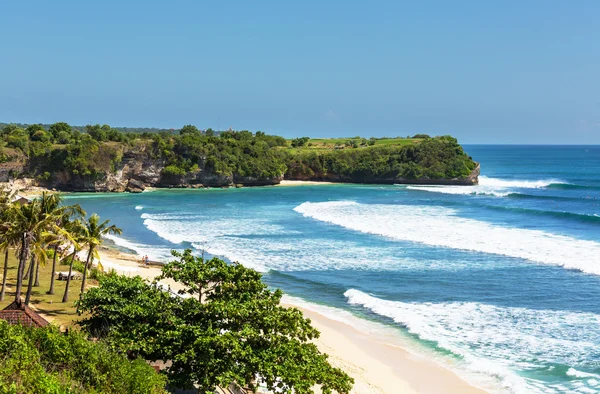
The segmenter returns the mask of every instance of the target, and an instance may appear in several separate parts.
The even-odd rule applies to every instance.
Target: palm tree
[[[40,198],[41,208],[41,214],[45,216],[52,216],[57,217],[56,225],[62,229],[61,231],[50,232],[45,242],[53,248],[53,257],[51,277],[50,288],[46,294],[54,294],[54,285],[58,252],[58,248],[62,244],[70,242],[70,234],[65,228],[65,224],[69,221],[71,217],[81,217],[86,214],[79,205],[62,205],[63,199],[59,194],[52,194],[44,192]],[[35,286],[39,286],[39,261],[36,270]]]
[[[12,244],[6,239],[5,234],[9,228],[13,213],[13,208],[12,201],[15,194],[11,191],[2,190],[0,193],[0,250],[4,250],[5,254],[3,271],[2,288],[0,292],[0,301],[3,301],[5,297],[7,278],[8,268],[8,260],[10,247],[15,245]]]
[[[11,220],[5,235],[5,240],[10,243],[19,245],[17,249],[20,255],[17,277],[17,283],[15,295],[15,300],[20,301],[20,298],[22,290],[24,269],[27,261],[32,256],[42,263],[46,262],[45,244],[45,240],[51,232],[60,232],[62,231],[56,224],[58,217],[48,214],[41,214],[41,203],[37,200],[33,200],[28,204],[16,206],[14,210],[14,214]],[[29,280],[26,303],[30,298],[33,281],[31,275]],[[33,265],[30,269],[30,274],[34,273],[32,272]]]
[[[85,237],[84,243],[88,245],[88,253],[84,269],[80,297],[84,292],[88,268],[92,265],[94,258],[99,258],[97,250],[98,246],[104,242],[102,237],[108,234],[121,234],[122,230],[114,225],[109,225],[109,219],[101,223],[98,214],[94,214],[84,223],[85,229]]]
[[[70,257],[71,258],[69,268],[69,272],[62,301],[64,303],[68,301],[68,297],[70,286],[73,264],[75,257],[81,249],[81,242],[85,240],[86,230],[84,226],[78,218],[77,220],[65,222],[65,226],[67,231],[71,236],[69,242],[73,247],[73,251]]]

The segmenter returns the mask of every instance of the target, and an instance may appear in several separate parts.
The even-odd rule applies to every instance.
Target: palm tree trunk
[[[5,251],[5,259],[3,272],[3,276],[2,289],[0,293],[0,301],[3,301],[5,296],[6,285],[7,279],[8,261],[9,253],[9,248],[7,247]]]
[[[23,272],[26,262],[28,258],[28,252],[29,252],[25,234],[24,232],[22,242],[22,246],[17,275],[17,284],[15,294],[15,300],[20,303],[20,298],[22,290],[23,278]]]
[[[29,273],[31,270],[31,265],[33,261],[32,259],[30,262],[30,265],[25,268],[23,272],[23,280],[28,280],[29,278]],[[25,263],[26,265],[26,260]]]
[[[25,305],[29,304],[31,298],[31,294],[33,286],[34,278],[34,271],[36,260],[35,255],[33,255],[31,259],[29,276],[27,292],[26,294]]]
[[[83,294],[85,289],[86,280],[87,276],[88,266],[90,263],[90,259],[93,252],[93,248],[91,247],[90,247],[86,261],[84,268],[84,270],[81,288],[81,294]]]
[[[66,285],[65,290],[62,301],[64,303],[68,301],[68,295],[71,278],[73,265],[75,255],[77,254],[77,250],[74,250],[74,252],[71,256],[70,266],[69,268],[69,272]]]
[[[93,251],[93,247],[90,247],[86,261],[84,268],[84,271],[82,281],[81,289],[79,297],[80,302],[84,293],[87,274],[88,270],[88,266],[90,262],[90,259],[92,255]],[[79,315],[80,310],[80,306],[78,303],[76,313],[78,313]]]
[[[38,258],[36,261],[35,276],[34,287],[38,287],[40,286],[39,277],[40,261]]]
[[[57,254],[58,245],[54,245],[54,251],[52,267],[51,278],[50,288],[47,294],[52,295],[55,293],[54,288],[54,283],[56,271]]]

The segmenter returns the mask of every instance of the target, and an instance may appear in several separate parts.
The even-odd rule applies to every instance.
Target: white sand
[[[329,185],[334,184],[336,183],[330,182],[313,181],[291,180],[282,180],[279,184],[274,186],[297,186],[318,185]]]
[[[311,319],[313,326],[321,332],[321,336],[315,342],[319,349],[330,356],[330,362],[344,371],[354,378],[355,382],[352,394],[414,394],[418,393],[433,394],[481,394],[485,392],[470,385],[455,374],[431,360],[413,354],[401,348],[383,343],[359,331],[347,324],[333,320],[316,312],[296,307],[301,309],[306,317]],[[100,250],[101,262],[105,270],[112,269],[123,275],[139,275],[151,281],[160,274],[160,267],[155,265],[143,266],[139,257],[109,250]],[[166,281],[160,282],[174,290],[181,288],[177,283]]]

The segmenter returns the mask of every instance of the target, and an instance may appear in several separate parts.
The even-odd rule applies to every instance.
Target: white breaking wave
[[[448,208],[423,206],[373,204],[361,204],[350,201],[335,201],[316,203],[306,202],[294,208],[295,211],[313,219],[338,225],[356,231],[388,237],[394,239],[416,242],[428,245],[502,255],[530,260],[534,262],[561,266],[568,269],[574,269],[589,273],[600,275],[600,243],[536,230],[503,227],[485,222],[456,216],[456,211]]]
[[[437,270],[453,270],[477,267],[481,269],[490,268],[486,261],[466,261],[459,259],[450,261],[446,259],[438,260],[421,255],[414,257],[410,256],[410,251],[396,250],[359,244],[350,239],[335,239],[319,237],[288,230],[281,226],[273,224],[270,218],[219,217],[215,215],[202,216],[195,213],[186,214],[180,212],[169,214],[143,214],[144,225],[163,239],[178,245],[188,241],[196,250],[204,250],[210,254],[224,257],[232,261],[238,261],[249,267],[264,272],[274,269],[280,271],[355,269],[384,270],[426,269]]]
[[[158,247],[151,245],[147,245],[133,242],[123,238],[111,234],[107,234],[103,237],[112,241],[117,245],[125,248],[135,252],[139,256],[148,255],[149,259],[153,261],[162,262],[166,262],[170,258],[171,254],[171,249],[162,247]]]
[[[137,206],[135,206],[135,210],[141,210],[145,207],[139,205]]]
[[[520,377],[513,370],[534,370],[544,363],[563,363],[567,365],[585,365],[593,369],[592,362],[600,357],[600,335],[597,329],[600,319],[598,314],[505,307],[469,302],[425,303],[411,303],[383,300],[351,288],[345,294],[349,304],[363,307],[378,315],[391,319],[421,339],[435,342],[438,346],[462,357],[467,368],[473,371],[496,377],[504,387],[516,393],[547,392],[553,393],[564,391],[557,387],[549,389],[539,382]],[[577,381],[567,392],[587,392],[596,382]],[[576,377],[598,377],[571,368],[567,374]]]
[[[447,194],[460,195],[487,195],[499,197],[505,197],[511,194],[516,194],[516,192],[504,189],[494,188],[479,186],[407,186],[406,188],[410,190],[415,190]]]
[[[580,371],[570,367],[566,373],[569,376],[571,376],[579,378],[599,378],[600,380],[600,375]]]
[[[461,195],[488,195],[500,197],[505,197],[511,194],[519,193],[514,189],[537,189],[544,188],[552,184],[561,184],[565,182],[556,179],[536,180],[508,180],[496,178],[491,178],[484,176],[479,176],[479,185],[473,186],[407,186],[407,189],[448,194]]]
[[[508,180],[496,178],[491,178],[484,176],[479,176],[479,186],[487,186],[507,188],[543,188],[548,186],[552,184],[562,184],[566,182],[557,179],[535,180]]]

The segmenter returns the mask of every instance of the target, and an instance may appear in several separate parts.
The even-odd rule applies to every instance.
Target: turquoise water
[[[79,194],[70,196],[68,201],[80,203],[86,210],[110,219],[125,230],[120,238],[112,239],[118,244],[156,259],[167,259],[170,250],[190,247],[240,262],[264,272],[266,282],[308,302],[330,306],[389,328],[445,359],[454,360],[453,365],[473,381],[505,392],[592,393],[600,390],[600,146],[467,146],[465,150],[483,165],[479,187],[438,187],[359,185],[331,185],[229,189],[152,191],[140,194]]]

